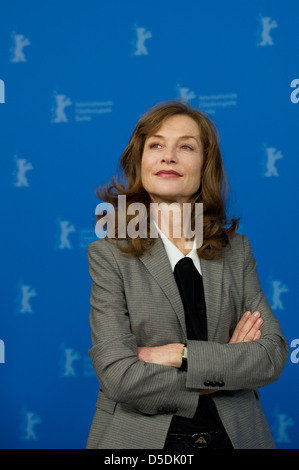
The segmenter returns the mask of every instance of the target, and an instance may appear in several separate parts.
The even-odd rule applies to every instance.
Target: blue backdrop
[[[296,298],[298,257],[297,240],[298,229],[297,202],[298,176],[299,49],[298,28],[299,3],[294,0],[213,1],[139,0],[32,1],[2,0],[0,22],[1,244],[0,385],[0,448],[84,448],[95,407],[98,385],[88,354],[90,346],[89,311],[90,280],[86,252],[88,244],[95,239],[95,208],[99,202],[94,189],[115,174],[118,160],[140,115],[151,106],[166,99],[183,98],[189,100],[192,105],[209,113],[219,130],[224,160],[231,186],[230,215],[241,217],[240,232],[248,234],[253,246],[262,285],[290,345],[290,353],[287,365],[279,381],[260,390],[264,408],[278,448],[299,448],[298,374],[299,370],[299,323]]]

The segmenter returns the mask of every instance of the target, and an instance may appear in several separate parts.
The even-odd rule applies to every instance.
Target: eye
[[[193,150],[193,148],[189,145],[185,144],[180,147],[183,148],[185,151],[185,149],[189,150]]]
[[[161,144],[157,143],[151,143],[150,146],[150,148],[155,148],[153,149],[161,147]]]

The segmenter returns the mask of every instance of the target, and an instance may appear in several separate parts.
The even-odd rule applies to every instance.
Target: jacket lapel
[[[220,319],[222,283],[223,267],[223,260],[219,259],[205,260],[207,259],[200,259],[202,274],[206,307],[208,331],[208,340],[212,341],[216,339],[217,332]]]
[[[161,238],[158,235],[158,237],[150,252],[146,252],[139,258],[159,285],[168,299],[178,317],[180,323],[184,333],[185,339],[187,334],[186,329],[184,309],[179,292],[171,267],[170,263]]]

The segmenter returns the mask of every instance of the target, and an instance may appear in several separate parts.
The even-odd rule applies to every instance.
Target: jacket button
[[[204,385],[208,387],[211,386],[211,382],[210,381],[206,381],[205,380]]]
[[[219,387],[223,387],[225,384],[226,383],[222,381],[218,381],[220,382],[217,382],[217,384]]]
[[[157,413],[164,414],[169,414],[176,413],[178,410],[178,408],[158,408],[157,411]]]

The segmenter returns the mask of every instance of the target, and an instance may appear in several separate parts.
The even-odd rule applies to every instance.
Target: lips
[[[182,175],[177,172],[173,170],[162,170],[156,173],[157,176],[166,177],[181,177]]]

